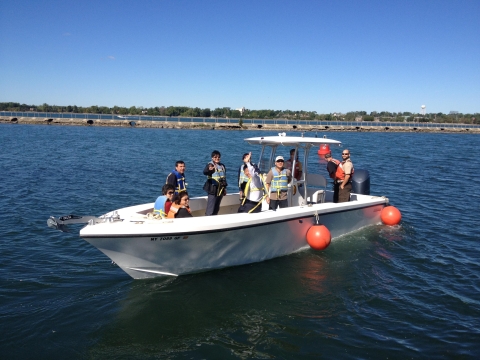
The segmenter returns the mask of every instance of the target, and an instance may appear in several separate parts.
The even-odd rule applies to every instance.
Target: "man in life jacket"
[[[187,191],[186,187],[187,185],[185,177],[185,163],[180,160],[176,162],[175,166],[175,170],[174,170],[168,175],[166,180],[166,184],[170,184],[174,186],[175,192],[177,194],[182,191]]]
[[[167,215],[169,211],[172,204],[172,199],[174,195],[175,191],[174,186],[170,184],[165,184],[162,188],[162,194],[164,195],[159,196],[155,202],[154,207],[154,214],[162,215],[160,216],[162,217],[167,217]]]
[[[275,167],[272,167],[269,171],[266,178],[265,183],[267,194],[266,200],[271,210],[276,210],[277,207],[284,208],[288,207],[288,185],[292,179],[292,175],[290,170],[284,168],[284,158],[281,156],[277,156],[275,160]]]
[[[339,164],[336,171],[335,180],[339,185],[338,203],[350,201],[350,195],[352,188],[352,184],[351,180],[354,173],[354,169],[352,161],[350,159],[350,152],[348,149],[344,149],[342,153],[342,157],[343,161]]]
[[[185,191],[183,191],[178,194],[176,194],[173,200],[173,204],[172,204],[168,213],[167,218],[181,218],[192,217],[191,211],[189,205],[189,194]]]
[[[333,181],[333,191],[334,189],[333,201],[334,203],[338,203],[339,186],[340,184],[339,183],[335,181],[337,168],[340,163],[340,161],[332,157],[331,153],[327,153],[324,157],[327,162],[327,166],[326,167],[330,177]]]
[[[212,159],[206,166],[202,172],[208,177],[203,188],[208,194],[207,206],[205,215],[208,216],[218,214],[223,196],[227,194],[226,188],[228,185],[226,181],[226,167],[220,162],[221,156],[220,151],[214,150],[211,155]]]
[[[293,172],[293,176],[297,181],[301,180],[303,168],[301,163],[298,159],[298,152],[296,157],[295,164],[295,171]],[[295,149],[291,149],[290,152],[290,159],[285,162],[285,168],[290,170],[291,172],[293,169],[293,164],[295,156]]]
[[[264,187],[262,179],[260,174],[254,165],[250,161],[251,156],[251,152],[244,158],[245,162],[243,173],[244,171],[244,176],[248,179],[244,187],[244,197],[242,201],[241,205],[238,210],[239,213],[255,213],[261,211],[261,204],[264,198]]]

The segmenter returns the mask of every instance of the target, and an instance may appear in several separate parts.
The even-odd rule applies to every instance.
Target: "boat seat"
[[[207,201],[206,197],[203,197],[199,198],[192,198],[190,205],[190,208],[192,212],[202,210],[204,213],[207,206]]]
[[[313,195],[312,193],[311,202],[314,203],[324,203],[325,201],[325,190],[317,190]]]
[[[327,182],[326,178],[322,175],[318,174],[307,174],[306,178],[307,186],[317,188],[323,188],[316,191],[311,195],[312,196],[307,198],[307,201],[313,203],[324,203],[325,201]]]

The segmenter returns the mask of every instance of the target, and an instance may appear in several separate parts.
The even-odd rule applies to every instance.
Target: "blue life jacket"
[[[173,170],[172,173],[176,176],[177,182],[177,187],[175,190],[175,191],[177,194],[182,191],[186,191],[186,187],[185,178],[184,174],[182,174],[175,170]]]
[[[167,196],[163,195],[160,195],[156,200],[154,206],[154,214],[159,214],[163,217],[167,217],[167,215],[165,211],[165,204],[168,199]]]

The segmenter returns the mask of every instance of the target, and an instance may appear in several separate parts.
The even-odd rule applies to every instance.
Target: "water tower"
[[[421,110],[420,114],[423,115],[427,114],[426,113],[426,107],[425,105],[421,105]]]

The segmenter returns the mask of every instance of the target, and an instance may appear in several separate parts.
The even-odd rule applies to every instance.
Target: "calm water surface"
[[[202,195],[203,169],[213,148],[220,150],[233,184],[242,153],[252,149],[256,158],[259,152],[242,141],[244,137],[275,135],[266,131],[222,131],[15,125],[0,125],[0,355],[2,359],[46,358],[51,359],[294,359],[340,358],[347,359],[475,359],[480,357],[480,247],[479,242],[480,178],[475,173],[480,167],[480,137],[467,134],[327,133],[350,149],[355,167],[370,170],[372,194],[387,196],[403,213],[402,224],[396,227],[374,226],[337,239],[325,252],[306,251],[260,263],[176,278],[134,281],[100,252],[78,237],[78,228],[69,234],[47,229],[46,220],[50,215],[80,214],[98,215],[120,207],[154,201],[176,160],[185,159],[190,193],[194,196]],[[309,161],[320,173],[324,170],[315,153]],[[339,158],[341,149],[334,149],[334,157]]]

